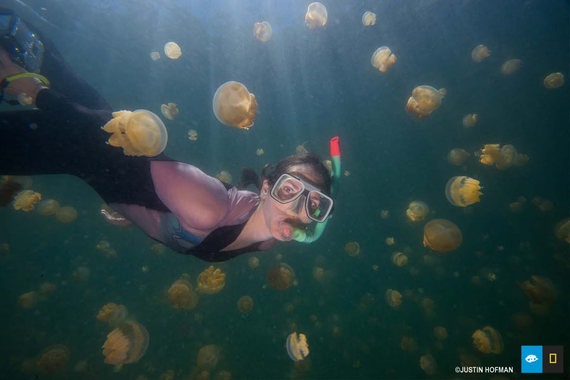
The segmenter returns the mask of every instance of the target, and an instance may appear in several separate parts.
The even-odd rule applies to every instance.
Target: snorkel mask
[[[331,204],[322,222],[318,222],[304,229],[294,229],[293,234],[293,240],[304,243],[311,243],[317,240],[323,233],[330,216],[330,212],[332,209],[332,198],[331,200]],[[339,137],[337,136],[330,139],[330,152],[332,164],[331,177],[332,181],[331,188],[331,194],[334,198],[338,190],[338,184],[341,173],[341,160],[339,142]],[[307,213],[311,219],[316,220],[315,218],[311,217],[311,210],[310,206],[304,206],[308,208]],[[322,214],[318,211],[317,217]],[[304,193],[309,189],[306,189],[302,192]],[[307,196],[308,199],[310,192]]]
[[[43,44],[38,35],[32,31],[28,27],[21,18],[14,14],[12,10],[4,8],[0,8],[0,42],[2,46],[8,53],[12,61],[26,69],[28,72],[39,73],[45,49]]]

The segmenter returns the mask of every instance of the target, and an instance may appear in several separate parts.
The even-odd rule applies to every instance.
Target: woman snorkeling
[[[318,157],[310,154],[287,157],[274,166],[264,168],[260,180],[252,170],[244,170],[242,185],[255,184],[260,191],[259,195],[221,182],[189,164],[172,160],[162,154],[155,157],[128,157],[119,149],[108,144],[109,134],[101,128],[113,119],[109,106],[93,88],[76,76],[51,44],[36,33],[29,32],[41,50],[41,55],[29,51],[31,57],[19,54],[27,47],[23,44],[13,49],[18,40],[4,31],[0,48],[0,95],[26,96],[37,109],[0,112],[0,173],[7,175],[68,174],[79,177],[89,184],[117,214],[107,214],[107,220],[116,225],[131,221],[152,238],[181,253],[190,254],[207,261],[224,261],[246,252],[268,250],[278,241],[296,240],[310,243],[320,236],[333,209],[332,192],[340,171],[340,154],[337,137],[331,140],[333,163],[332,177]],[[20,24],[20,32],[27,27],[22,20],[10,13]],[[33,63],[42,75],[34,73]]]

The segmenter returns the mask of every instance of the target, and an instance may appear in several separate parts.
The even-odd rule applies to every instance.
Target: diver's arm
[[[151,173],[156,193],[162,202],[174,213],[185,228],[193,232],[203,232],[207,233],[216,228],[229,212],[231,204],[228,192],[222,183],[217,179],[209,176],[198,168],[189,164],[173,161],[152,161],[151,166]]]

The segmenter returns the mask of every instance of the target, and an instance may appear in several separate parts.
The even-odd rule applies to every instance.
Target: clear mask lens
[[[333,202],[331,198],[327,196],[312,185],[305,183],[299,179],[288,174],[283,174],[274,185],[271,192],[271,196],[280,203],[289,203],[294,201],[301,197],[306,211],[309,218],[318,222],[323,222],[328,216],[332,208]],[[300,212],[299,204],[296,212]]]

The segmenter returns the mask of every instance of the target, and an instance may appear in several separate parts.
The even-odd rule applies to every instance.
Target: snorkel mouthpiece
[[[289,223],[282,221],[279,225],[279,231],[280,235],[284,240],[288,241],[293,239],[294,235],[293,229],[291,225]]]
[[[341,158],[339,142],[339,137],[337,136],[330,139],[330,151],[332,166],[331,177],[332,181],[331,186],[331,196],[335,196],[338,190],[338,184],[341,173]],[[307,243],[311,243],[317,240],[322,234],[328,221],[328,217],[325,221],[316,224],[312,230],[310,231],[294,228],[292,239],[299,242]]]

